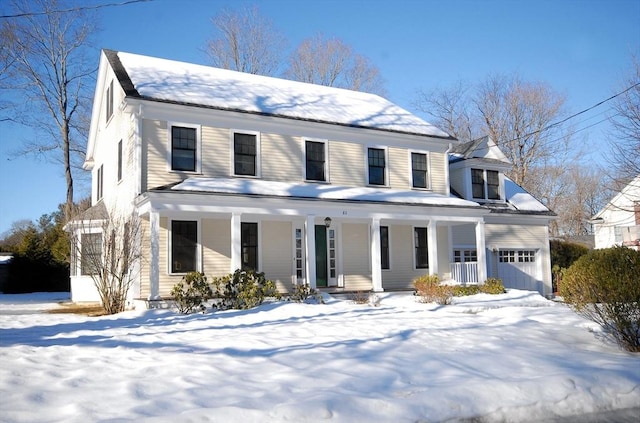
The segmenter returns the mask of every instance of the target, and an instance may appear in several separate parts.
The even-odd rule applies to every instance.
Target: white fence
[[[450,263],[451,275],[452,279],[460,283],[465,284],[478,284],[478,262],[465,262],[463,263]]]

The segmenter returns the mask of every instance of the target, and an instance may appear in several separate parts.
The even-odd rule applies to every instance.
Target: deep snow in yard
[[[43,313],[44,309],[57,307],[56,301],[65,298],[65,294],[0,295],[0,422],[320,422],[384,422],[499,421],[582,421],[588,413],[618,411],[594,416],[618,416],[631,422],[640,409],[640,355],[627,353],[607,339],[596,325],[578,316],[563,304],[550,301],[533,292],[513,290],[500,296],[479,295],[456,299],[452,306],[419,303],[411,294],[385,293],[378,307],[356,304],[346,299],[330,299],[327,304],[269,303],[253,310],[217,312],[184,316],[170,310],[134,311],[103,317]]]

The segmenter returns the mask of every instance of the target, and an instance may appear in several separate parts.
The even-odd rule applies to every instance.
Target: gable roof
[[[512,164],[506,156],[491,137],[486,136],[481,138],[460,144],[455,145],[450,152],[450,162],[455,162],[470,159],[479,159],[485,162],[493,164],[508,165]]]
[[[596,220],[602,218],[605,212],[610,209],[617,206],[618,207],[623,206],[619,203],[629,203],[631,204],[636,201],[640,201],[640,173],[631,181],[618,193],[597,213],[592,218],[592,220]]]
[[[148,100],[281,117],[348,126],[428,136],[450,140],[456,139],[445,132],[378,95],[245,73],[182,62],[110,50],[102,50],[127,96]]]

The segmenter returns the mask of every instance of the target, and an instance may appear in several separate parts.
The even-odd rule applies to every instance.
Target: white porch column
[[[430,219],[428,223],[427,235],[427,239],[429,266],[429,275],[438,275],[439,273],[437,248],[438,250],[437,238],[436,221]]]
[[[305,223],[305,251],[306,259],[305,263],[306,269],[307,282],[311,288],[316,289],[316,257],[315,234],[315,215],[307,215]]]
[[[241,237],[241,213],[232,213],[231,220],[231,255],[230,270],[231,274],[242,267],[242,260]]]
[[[477,271],[478,283],[484,283],[487,278],[487,263],[486,254],[485,231],[485,226],[483,221],[478,221],[475,226],[476,247],[478,264]]]
[[[381,248],[380,225],[380,218],[373,218],[371,224],[371,247],[370,249],[371,253],[372,273],[372,287],[374,292],[383,292],[382,282],[381,261]]]
[[[159,258],[159,232],[160,228],[159,217],[159,213],[152,208],[149,213],[150,223],[150,282],[150,289],[149,300],[159,299],[159,282],[160,272],[159,265],[160,267]]]

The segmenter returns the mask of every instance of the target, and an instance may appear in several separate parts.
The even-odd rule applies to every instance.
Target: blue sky
[[[189,0],[154,0],[149,2],[99,9],[102,30],[97,39],[98,47],[203,64],[208,64],[202,49],[214,31],[209,19],[221,9],[255,5],[286,36],[292,49],[301,41],[318,33],[342,39],[379,68],[385,81],[389,99],[408,110],[415,111],[412,105],[417,91],[449,86],[458,80],[479,81],[489,74],[518,72],[525,80],[546,82],[555,90],[566,95],[569,112],[578,112],[614,94],[631,66],[631,53],[640,54],[640,0],[487,0],[483,1],[461,0],[440,1],[416,0],[265,0],[261,1]],[[0,234],[8,230],[13,222],[23,219],[37,220],[42,214],[52,212],[65,198],[64,176],[60,166],[30,157],[11,158],[9,154],[23,138],[30,136],[27,132],[0,122]],[[584,161],[601,162],[600,152],[606,147],[607,123],[602,123],[581,131],[577,136],[592,154],[585,157]],[[575,119],[574,125],[580,129],[598,122],[606,116],[607,104]],[[77,199],[88,194],[88,187],[76,187]],[[90,0],[94,4],[116,3],[116,0]],[[0,13],[6,10],[5,0],[0,0]],[[95,58],[97,64],[100,52],[96,48]]]

